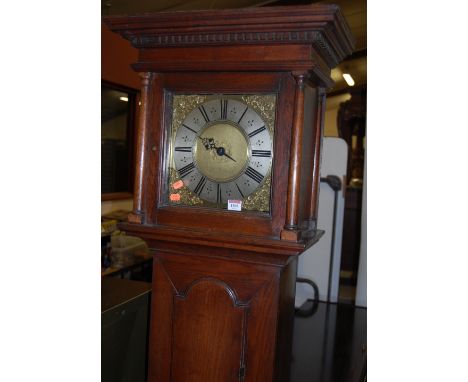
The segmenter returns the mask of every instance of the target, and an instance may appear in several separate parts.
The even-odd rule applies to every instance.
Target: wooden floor
[[[293,343],[293,357],[290,382],[366,382],[367,339],[366,335],[367,317],[367,309],[356,307],[350,304],[331,304],[320,302],[315,304],[309,301],[301,307],[301,311],[308,311],[309,315],[302,317],[300,313],[296,314],[294,326]]]

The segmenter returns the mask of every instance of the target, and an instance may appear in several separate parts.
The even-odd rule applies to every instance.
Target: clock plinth
[[[149,382],[190,381],[288,381],[297,257],[321,237],[316,225],[321,145],[326,87],[331,87],[330,70],[352,51],[353,40],[337,6],[317,5],[297,7],[254,8],[217,11],[169,12],[150,15],[105,17],[104,22],[139,49],[139,60],[133,66],[142,76],[142,101],[137,137],[134,209],[122,229],[147,241],[154,254],[154,267],[149,356]],[[228,210],[228,201],[233,199],[241,201],[241,211]]]

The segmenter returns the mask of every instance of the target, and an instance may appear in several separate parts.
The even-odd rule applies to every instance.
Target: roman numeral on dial
[[[199,181],[197,185],[194,190],[195,193],[199,196],[200,196],[206,183],[206,178],[204,177],[202,177]]]
[[[182,126],[196,134],[198,134],[198,132],[188,126],[184,124],[182,124]]]
[[[243,199],[244,198],[245,198],[244,194],[242,192],[238,184],[236,182],[235,184],[239,192]]]
[[[202,105],[198,108],[200,112],[205,120],[206,124],[207,123],[210,121],[207,113],[203,105]]]
[[[264,176],[260,173],[251,167],[250,166],[246,168],[245,174],[258,183],[261,183],[264,178]]]
[[[257,157],[271,157],[271,151],[269,150],[252,150],[252,156]]]
[[[246,113],[248,109],[248,107],[246,107],[246,108],[238,121],[237,123],[238,125]]]
[[[178,170],[180,177],[183,178],[187,175],[191,173],[195,167],[195,165],[193,162],[189,164]]]
[[[219,182],[217,185],[217,203],[222,203],[221,190]]]
[[[220,100],[221,104],[221,119],[227,119],[227,108],[228,100]]]
[[[248,134],[249,138],[251,138],[256,135],[260,133],[265,130],[266,130],[266,127],[264,126],[261,127]]]
[[[175,147],[174,150],[180,152],[191,152],[192,150],[192,148],[190,147],[185,147],[177,146],[179,147]]]

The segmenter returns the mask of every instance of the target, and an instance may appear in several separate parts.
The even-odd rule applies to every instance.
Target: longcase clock
[[[121,228],[146,240],[154,254],[153,290],[151,307],[148,380],[152,382],[287,381],[289,371],[297,257],[322,236],[316,225],[321,143],[326,89],[333,85],[329,71],[353,50],[353,39],[338,7],[331,5],[312,5],[297,7],[255,8],[215,11],[167,12],[137,16],[112,16],[103,18],[109,28],[127,38],[139,51],[138,62],[132,66],[142,77],[142,102],[137,137],[137,157],[133,211]]]

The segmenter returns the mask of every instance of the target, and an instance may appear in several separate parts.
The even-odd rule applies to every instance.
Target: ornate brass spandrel
[[[189,113],[199,105],[203,103],[207,100],[207,95],[174,95],[172,100],[173,104],[172,110],[173,110],[172,116],[171,131],[171,142],[175,141],[177,130],[180,126]]]
[[[274,132],[275,113],[276,107],[276,95],[245,95],[240,99],[248,106],[252,108],[257,111],[264,121],[273,139]]]
[[[266,212],[270,212],[270,198],[271,174],[268,174],[264,182],[260,188],[250,195],[244,198],[242,205],[242,209],[253,211]]]
[[[176,193],[181,196],[179,202],[172,202],[169,200],[170,205],[177,205],[198,206],[205,206],[209,203],[199,198],[198,196],[185,186],[182,187],[176,190],[172,186],[181,180],[178,173],[172,166],[169,170],[169,184],[171,193]]]

